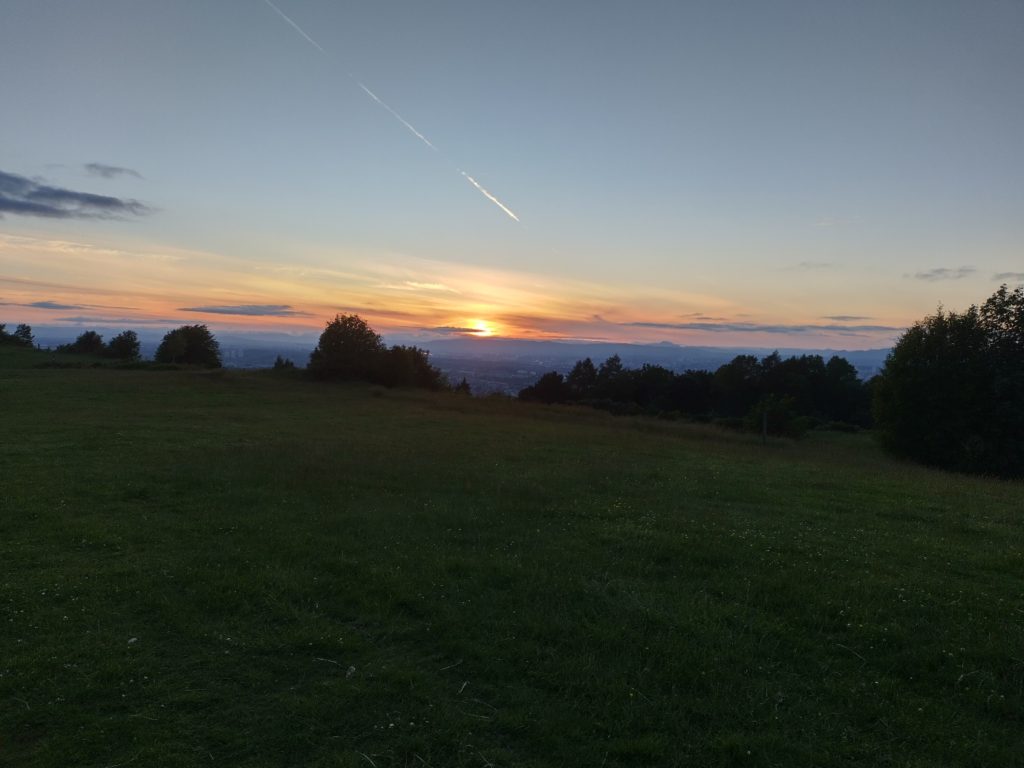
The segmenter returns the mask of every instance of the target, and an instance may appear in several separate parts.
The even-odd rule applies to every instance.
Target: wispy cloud
[[[632,322],[623,324],[630,327],[654,328],[672,330],[691,330],[718,333],[733,333],[737,332],[783,334],[819,333],[826,332],[845,334],[854,334],[903,331],[900,327],[877,325],[804,324],[765,324],[742,322],[693,322],[671,323],[649,322]]]
[[[932,282],[947,280],[957,280],[965,278],[977,272],[976,268],[969,266],[963,266],[958,268],[935,268],[915,273],[912,275],[904,275],[914,279]]]
[[[831,320],[839,322],[855,322],[873,319],[866,316],[844,315],[831,315],[829,316],[823,316],[823,319]]]
[[[88,193],[52,186],[18,175],[0,171],[0,219],[6,214],[64,219],[112,219],[127,216],[139,216],[151,213],[152,209],[138,201]]]
[[[112,326],[126,326],[173,325],[182,324],[182,319],[136,317],[132,318],[120,317],[111,317],[88,315],[72,316],[54,318],[53,322],[65,323],[77,325]]]
[[[379,287],[392,290],[409,291],[429,291],[449,293],[459,293],[459,291],[442,283],[408,281],[397,284],[391,283],[387,284],[383,284]]]
[[[131,176],[140,179],[144,178],[136,171],[129,168],[98,163],[88,163],[83,166],[89,174],[95,176],[108,179],[120,176]]]
[[[26,303],[16,302],[0,302],[0,305],[40,309],[57,310],[80,310],[88,308],[84,305],[67,304],[51,301],[35,301]]]
[[[451,326],[440,326],[442,327],[425,328],[421,330],[444,335],[478,335],[486,332],[480,328],[475,328]]]
[[[698,312],[688,313],[681,315],[681,317],[686,318],[688,322],[690,321],[713,322],[727,322],[729,318],[710,316]]]
[[[122,306],[86,304],[71,304],[49,300],[39,300],[28,302],[16,302],[0,301],[0,305],[7,306],[14,306],[35,309],[62,311],[75,310],[92,310],[96,309],[113,310],[134,310],[136,307]],[[1,279],[5,282],[14,282]]]
[[[998,273],[993,276],[993,280],[1002,281],[1024,281],[1024,272],[1001,272],[1003,273]]]
[[[310,317],[310,313],[295,310],[291,305],[238,305],[236,306],[215,306],[181,307],[179,311],[211,314],[257,316],[290,317]]]
[[[809,271],[830,269],[836,265],[830,262],[818,261],[802,261],[798,263],[782,267],[780,271]]]
[[[24,306],[41,309],[62,310],[78,310],[87,308],[81,305],[66,304],[50,301],[39,301],[35,302],[32,302]]]

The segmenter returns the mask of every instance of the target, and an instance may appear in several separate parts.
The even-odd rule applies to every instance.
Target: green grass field
[[[887,458],[863,435],[814,434],[800,442],[768,442],[694,425],[612,417],[598,412],[304,381],[267,372],[34,369],[32,352],[0,352],[0,765],[8,766],[674,766],[1024,766],[1024,485],[936,472]]]

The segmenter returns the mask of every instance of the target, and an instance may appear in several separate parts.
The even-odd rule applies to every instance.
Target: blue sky
[[[358,311],[383,331],[427,338],[439,328],[472,328],[483,334],[774,346],[885,346],[909,323],[936,309],[983,301],[1002,282],[1024,282],[1024,5],[1019,2],[708,3],[648,2],[360,2],[274,0],[327,54],[312,46],[263,0],[204,2],[7,0],[0,32],[0,171],[37,186],[10,182],[0,210],[0,321],[80,324],[114,319],[143,324],[205,321],[215,326],[291,329],[320,327],[335,312]],[[63,210],[59,215],[26,215],[23,197],[44,188],[104,196],[143,207]],[[433,150],[357,85],[361,82],[438,148]],[[518,216],[518,223],[466,181],[462,169]],[[85,308],[75,313],[32,305],[47,302]]]

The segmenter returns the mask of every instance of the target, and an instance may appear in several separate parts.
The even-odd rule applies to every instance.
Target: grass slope
[[[944,474],[886,459],[862,436],[815,435],[800,444],[758,442],[698,427],[612,418],[600,413],[306,382],[264,373],[30,369],[6,351],[0,354],[0,764],[11,766],[633,766],[1021,765],[1024,761],[1024,488],[1017,484]]]

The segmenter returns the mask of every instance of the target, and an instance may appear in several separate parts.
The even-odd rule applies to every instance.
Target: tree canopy
[[[141,349],[139,340],[137,334],[131,330],[126,330],[111,339],[108,343],[106,349],[107,356],[121,360],[134,361],[141,359]]]
[[[1024,287],[1011,291],[1004,285],[980,307],[973,306],[960,313],[941,310],[908,328],[893,348],[875,388],[874,411],[879,438],[888,450],[930,464],[956,470],[1010,476],[1024,476]]]
[[[82,333],[71,343],[58,346],[56,351],[77,354],[102,355],[105,352],[105,346],[102,336],[95,331],[91,330]]]
[[[311,374],[318,378],[367,381],[388,386],[403,386],[436,389],[444,388],[447,384],[441,372],[429,364],[429,352],[412,346],[398,346],[386,347],[381,337],[357,314],[339,314],[327,324],[319,339],[317,346],[311,354],[308,369]]]
[[[760,430],[766,421],[769,432],[794,436],[815,423],[835,428],[854,429],[871,423],[868,386],[859,379],[855,368],[846,360],[835,356],[826,361],[818,355],[806,355],[784,359],[776,352],[760,360],[752,355],[740,355],[714,372],[689,370],[679,374],[662,366],[646,364],[637,369],[625,368],[617,355],[596,367],[589,358],[576,363],[566,377],[556,371],[546,373],[535,383],[519,392],[520,399],[554,403],[578,402],[619,413],[645,413],[664,416],[681,415],[702,419],[716,419]]]
[[[319,339],[317,347],[312,352],[308,366],[310,373],[322,378],[353,379],[368,379],[379,364],[379,359],[386,349],[383,340],[362,318],[355,314],[338,314],[334,319],[328,322]]]
[[[156,351],[154,358],[156,362],[196,365],[212,368],[218,368],[222,366],[219,344],[206,325],[184,325],[167,333]]]
[[[13,333],[7,333],[5,324],[0,324],[0,343],[14,345],[31,346],[35,342],[31,327],[26,324],[19,324]]]

